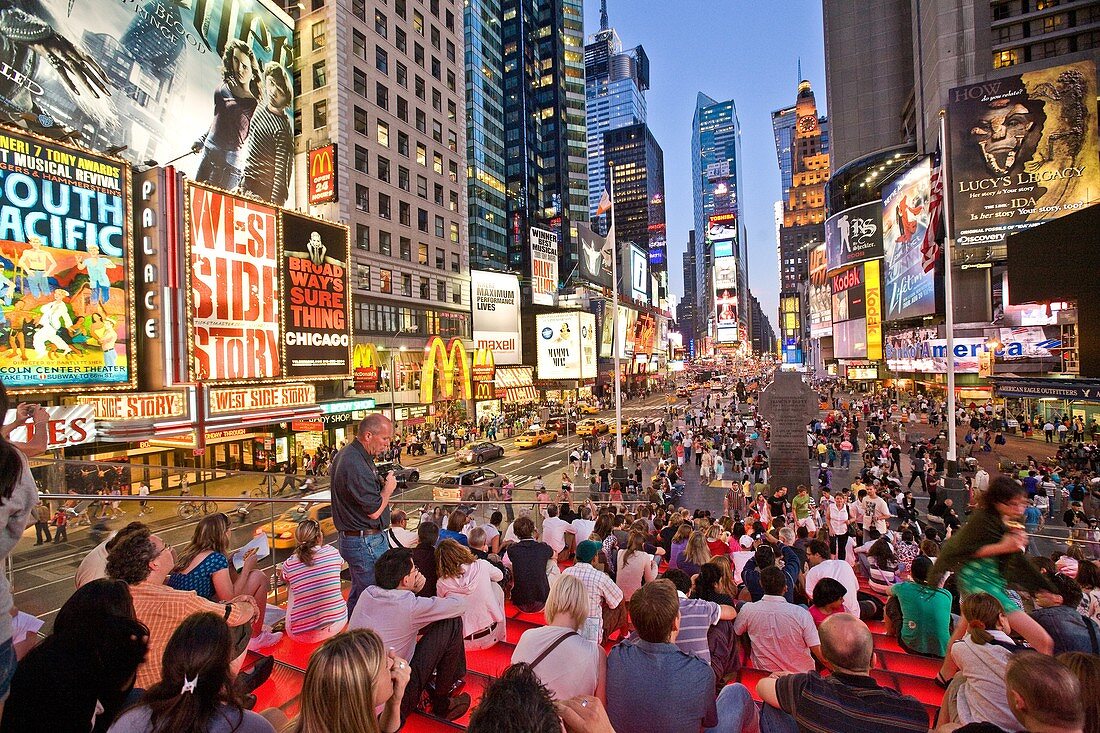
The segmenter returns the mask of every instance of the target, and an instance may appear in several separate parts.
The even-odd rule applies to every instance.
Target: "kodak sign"
[[[312,149],[308,153],[308,201],[310,205],[314,205],[338,201],[338,181],[336,173],[336,168],[338,160],[337,146],[334,142]]]

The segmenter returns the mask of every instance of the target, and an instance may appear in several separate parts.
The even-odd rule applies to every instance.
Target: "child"
[[[817,627],[830,615],[844,612],[844,601],[847,590],[839,581],[829,577],[824,577],[815,585],[812,596],[813,605],[809,609],[812,618]]]

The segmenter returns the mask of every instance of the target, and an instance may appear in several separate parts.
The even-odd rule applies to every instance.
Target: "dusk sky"
[[[648,123],[664,152],[670,280],[672,292],[683,295],[682,257],[693,218],[691,183],[691,125],[697,93],[701,91],[718,101],[735,100],[742,131],[742,177],[738,186],[748,233],[750,286],[773,327],[777,329],[778,273],[774,204],[781,196],[777,159],[771,125],[771,111],[793,104],[797,90],[797,64],[801,58],[802,76],[811,82],[822,115],[826,106],[821,0],[785,0],[759,3],[748,0],[608,0],[609,23],[618,33],[626,49],[642,43],[651,63],[651,88],[647,93]],[[585,33],[587,38],[599,29],[599,0],[585,0]]]

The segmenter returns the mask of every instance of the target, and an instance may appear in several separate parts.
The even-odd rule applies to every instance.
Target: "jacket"
[[[466,601],[466,609],[462,616],[464,636],[468,636],[505,620],[502,593],[498,594],[493,585],[503,580],[503,573],[486,560],[478,560],[473,563],[463,566],[463,573],[457,577],[439,578],[436,587],[437,595],[441,598],[461,595]]]

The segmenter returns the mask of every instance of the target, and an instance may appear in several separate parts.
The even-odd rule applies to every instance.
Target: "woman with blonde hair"
[[[574,576],[562,574],[552,587],[543,611],[548,625],[530,629],[521,636],[512,655],[511,663],[527,662],[556,700],[566,700],[579,695],[595,695],[602,703],[605,699],[606,655],[600,646],[579,635],[588,615],[589,595],[582,581]]]
[[[292,639],[313,642],[320,642],[340,632],[348,622],[347,605],[342,595],[340,575],[343,561],[337,549],[325,544],[323,532],[317,520],[307,519],[299,523],[295,531],[295,553],[280,565],[280,575],[288,584],[288,596],[286,630]]]
[[[711,560],[712,555],[702,532],[693,532],[689,538],[684,550],[680,554],[676,567],[690,576],[698,574],[702,566]]]
[[[255,547],[244,554],[241,571],[237,571],[229,562],[231,535],[231,525],[228,517],[222,512],[205,516],[197,523],[191,541],[178,557],[176,566],[167,579],[167,585],[178,590],[190,590],[209,600],[226,602],[243,595],[252,596],[259,610],[252,627],[252,638],[248,646],[252,650],[264,649],[279,643],[282,633],[273,633],[263,625],[268,593],[269,579],[264,572],[257,569],[257,559]]]
[[[738,592],[738,584],[735,578],[733,561],[729,555],[719,555],[712,558],[708,563],[716,566],[721,574],[715,590],[732,598],[737,598]]]
[[[1056,659],[1070,670],[1078,680],[1082,691],[1093,690],[1100,690],[1100,656],[1081,652],[1067,652],[1057,655]],[[1100,733],[1100,696],[1094,693],[1082,695],[1085,711],[1085,722],[1082,733]]]
[[[503,590],[499,584],[503,579],[503,572],[486,560],[479,559],[467,549],[454,540],[444,539],[435,550],[438,575],[436,593],[439,597],[462,596],[466,598],[466,609],[462,617],[464,644],[467,651],[484,649],[506,639],[506,633]]]
[[[411,672],[409,662],[398,657],[392,651],[387,653],[379,636],[371,629],[356,629],[336,636],[326,641],[310,658],[299,698],[299,715],[287,729],[287,733],[394,733],[401,728],[401,703]]]

